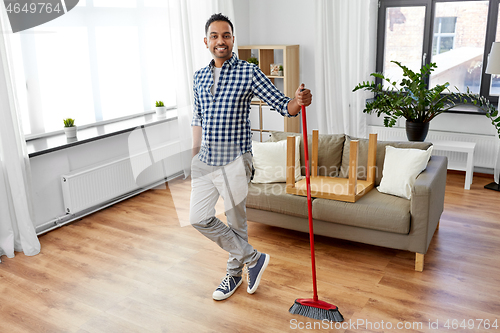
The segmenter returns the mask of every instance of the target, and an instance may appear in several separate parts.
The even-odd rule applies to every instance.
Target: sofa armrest
[[[427,167],[417,178],[412,191],[411,203],[410,207],[411,221],[410,234],[412,246],[415,252],[425,254],[439,222],[440,217],[444,209],[444,202],[448,159],[444,156],[431,156]]]

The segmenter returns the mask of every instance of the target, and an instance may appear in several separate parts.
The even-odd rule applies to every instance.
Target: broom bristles
[[[326,320],[336,322],[342,322],[344,319],[342,315],[337,308],[333,309],[324,309],[316,307],[312,305],[305,305],[301,304],[296,300],[293,305],[290,307],[289,312],[292,314],[296,314],[318,320]]]

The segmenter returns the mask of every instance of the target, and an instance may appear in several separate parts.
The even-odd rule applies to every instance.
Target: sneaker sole
[[[257,289],[260,283],[262,275],[267,267],[270,260],[270,256],[267,254],[266,253],[266,258],[261,270],[256,279],[256,281],[252,289],[248,289],[247,287],[247,292],[250,294],[254,294]]]
[[[230,297],[242,283],[243,281],[243,277],[240,281],[231,292],[228,293],[219,297],[214,295],[213,294],[213,299],[217,301],[224,300]]]

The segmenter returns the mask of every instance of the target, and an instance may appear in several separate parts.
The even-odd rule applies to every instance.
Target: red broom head
[[[326,302],[320,300],[308,299],[296,299],[295,303],[292,306],[289,310],[290,313],[302,315],[314,319],[321,320],[325,319],[331,321],[340,322],[344,320],[342,315],[336,306]]]

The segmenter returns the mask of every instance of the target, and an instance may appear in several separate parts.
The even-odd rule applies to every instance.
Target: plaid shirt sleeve
[[[283,116],[290,117],[294,117],[298,115],[289,115],[287,107],[289,102],[292,98],[287,97],[279,90],[276,87],[266,75],[256,66],[254,66],[253,81],[252,83],[254,95],[264,101],[268,105],[274,108]]]
[[[197,86],[197,82],[196,76],[197,78],[197,73],[195,73],[194,80],[193,88],[194,94],[194,105],[193,116],[191,124],[191,126],[202,126],[202,112],[200,104],[199,99],[198,93],[196,88]]]

